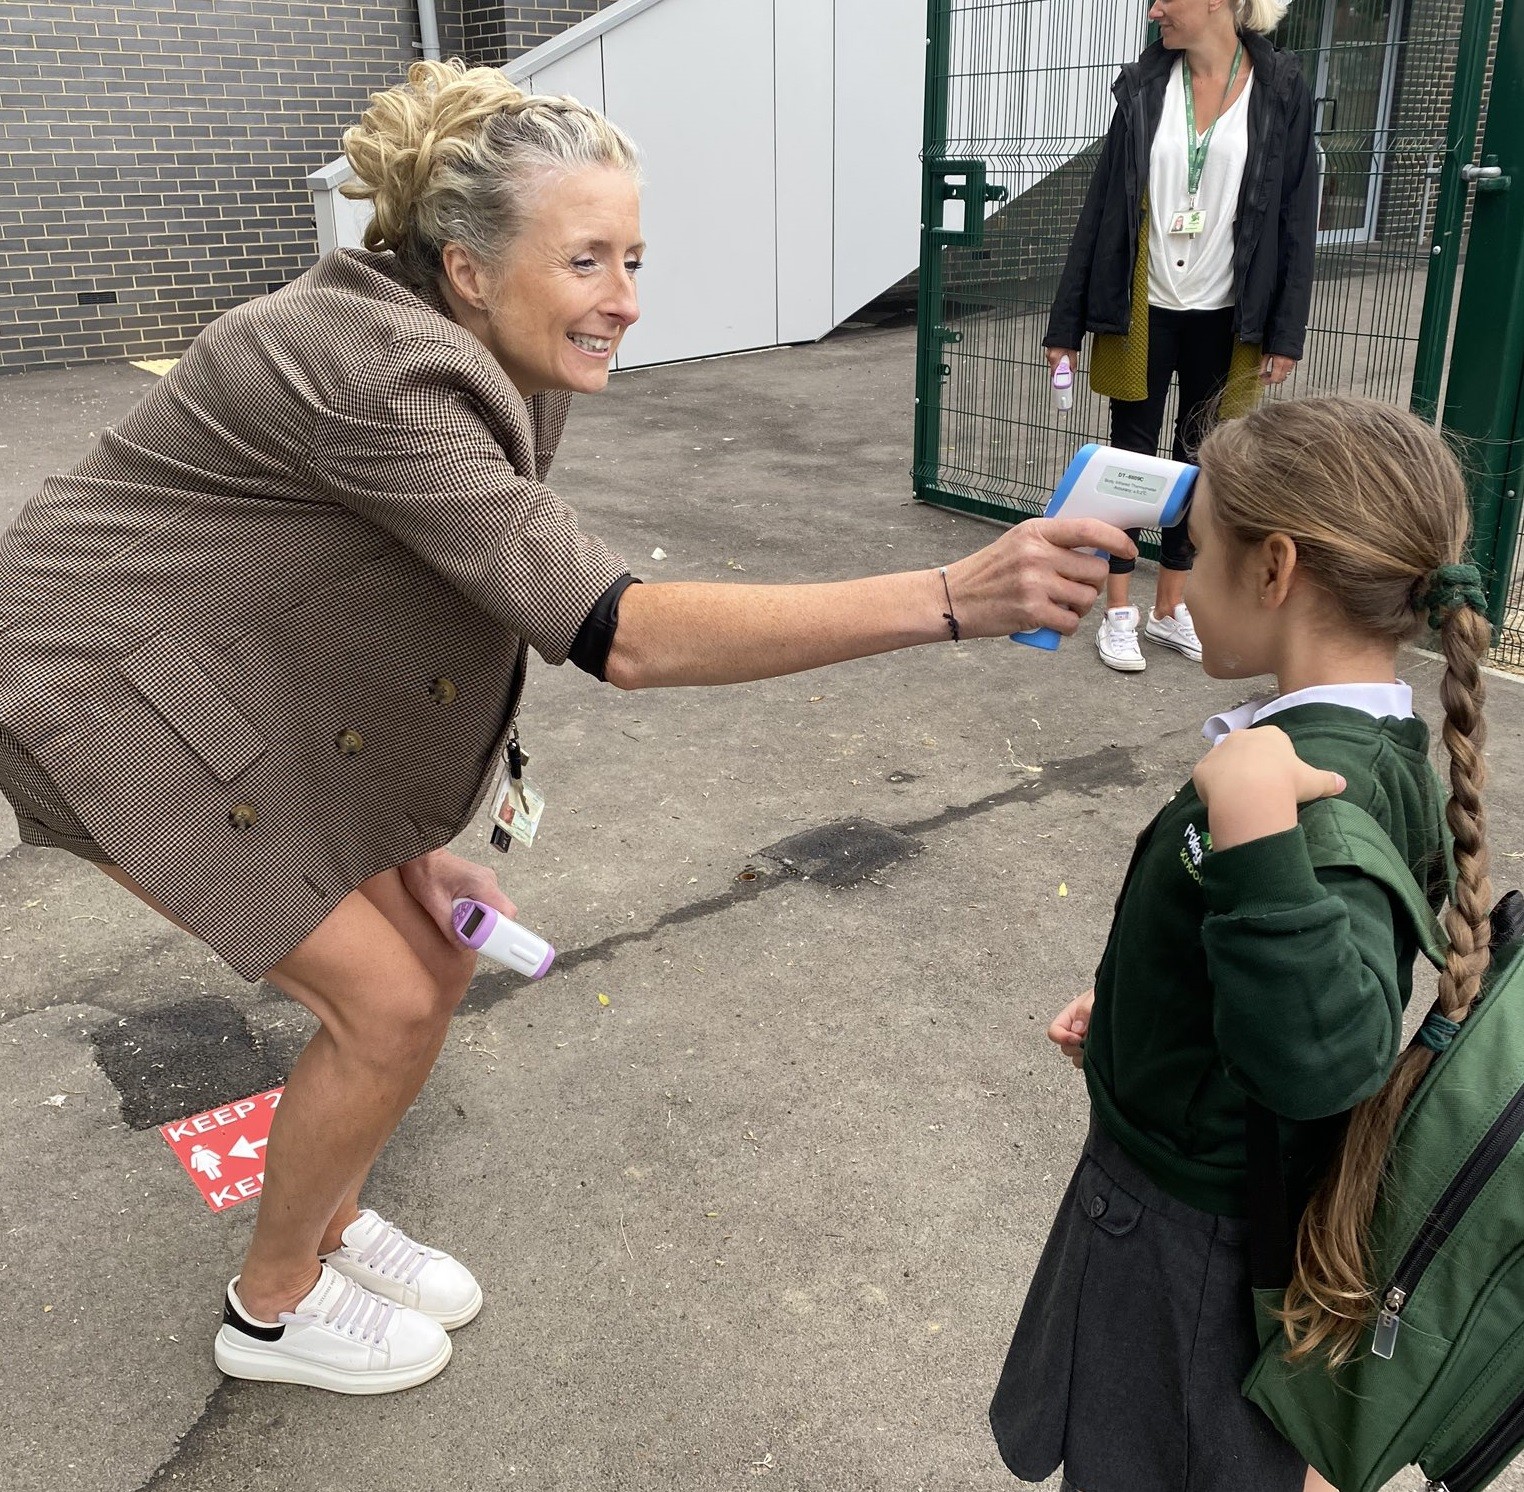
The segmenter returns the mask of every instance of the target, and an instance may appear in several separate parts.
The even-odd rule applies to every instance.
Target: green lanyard
[[[1188,193],[1193,210],[1195,204],[1212,134],[1224,111],[1239,70],[1243,49],[1240,42],[1236,48],[1217,118],[1199,139],[1196,133],[1193,84],[1188,56],[1182,60],[1183,80],[1187,130]]]

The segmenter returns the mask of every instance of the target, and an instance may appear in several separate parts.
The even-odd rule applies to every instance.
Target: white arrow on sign
[[[229,1156],[252,1160],[259,1159],[258,1151],[268,1145],[268,1138],[250,1142],[246,1137],[240,1136],[227,1151]]]

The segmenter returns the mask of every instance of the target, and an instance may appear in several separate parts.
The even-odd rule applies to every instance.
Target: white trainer
[[[428,1317],[377,1296],[325,1265],[315,1286],[291,1312],[281,1312],[276,1323],[261,1322],[247,1314],[238,1298],[236,1277],[227,1289],[222,1326],[215,1341],[214,1358],[219,1369],[230,1377],[304,1385],[347,1394],[381,1394],[414,1387],[435,1377],[449,1361],[453,1344],[443,1327]]]
[[[1106,609],[1095,639],[1100,658],[1108,667],[1121,672],[1142,672],[1147,666],[1139,646],[1138,635],[1139,613],[1137,607],[1129,606]]]
[[[418,1243],[368,1208],[344,1230],[340,1249],[323,1257],[323,1262],[374,1293],[432,1318],[451,1331],[475,1318],[484,1300],[479,1284],[468,1269],[447,1253]]]
[[[1170,617],[1160,618],[1151,611],[1143,629],[1144,635],[1150,640],[1177,651],[1193,661],[1198,662],[1202,661],[1202,648],[1193,624],[1193,620],[1186,604],[1182,601],[1174,610]]]

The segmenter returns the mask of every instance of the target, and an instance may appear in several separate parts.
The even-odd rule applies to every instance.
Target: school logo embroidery
[[[1203,880],[1200,868],[1204,855],[1211,847],[1210,831],[1198,831],[1195,825],[1187,823],[1184,833],[1185,842],[1180,851],[1180,858],[1187,871],[1198,884]]]

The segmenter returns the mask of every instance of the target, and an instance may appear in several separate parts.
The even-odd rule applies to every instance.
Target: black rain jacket
[[[1319,194],[1310,94],[1297,59],[1254,32],[1241,37],[1254,69],[1248,126],[1248,149],[1234,232],[1234,330],[1237,338],[1270,354],[1301,359],[1310,304]],[[1079,216],[1053,303],[1044,346],[1078,349],[1086,332],[1125,335],[1130,325],[1132,284],[1143,195],[1148,179],[1152,142],[1162,116],[1165,91],[1177,53],[1156,42],[1122,69],[1112,89],[1118,103]]]

